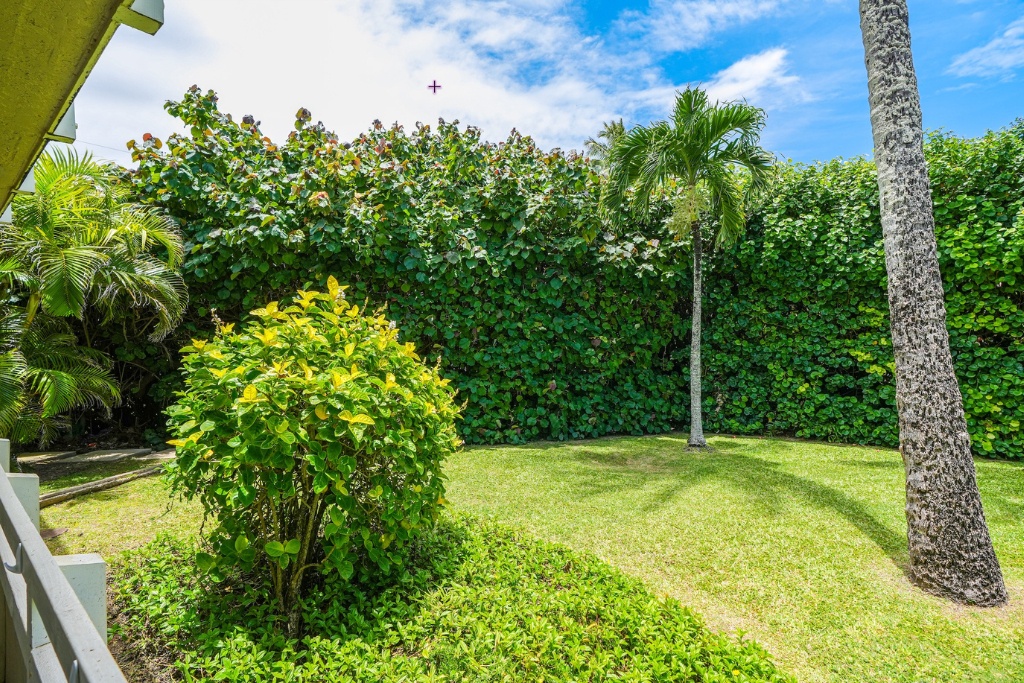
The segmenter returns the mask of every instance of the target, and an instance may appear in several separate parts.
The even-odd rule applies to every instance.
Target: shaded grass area
[[[131,472],[158,464],[153,461],[146,461],[129,458],[124,460],[113,462],[85,463],[57,463],[34,467],[27,465],[23,466],[25,472],[38,474],[40,483],[40,493],[43,494],[99,480],[108,477],[124,473]]]
[[[115,571],[117,617],[115,647],[123,667],[133,681],[167,680],[169,664],[190,681],[357,681],[361,682],[464,681],[701,681],[707,683],[785,683],[793,679],[779,673],[761,646],[710,632],[697,616],[671,599],[655,599],[646,587],[590,555],[546,543],[492,522],[482,523],[451,513],[408,549],[408,574],[401,579],[371,574],[350,583],[335,579],[313,589],[305,608],[306,635],[302,643],[284,640],[281,620],[266,604],[270,586],[252,577],[237,576],[215,586],[197,578],[192,544],[163,539],[124,558]]]
[[[994,542],[1010,588],[1011,606],[992,610],[962,608],[920,592],[907,582],[903,468],[896,451],[777,440],[712,438],[713,451],[689,451],[681,434],[658,437],[614,438],[584,442],[465,450],[448,463],[449,497],[454,506],[525,528],[540,537],[592,552],[707,617],[712,628],[747,632],[762,642],[802,681],[1023,681],[1024,672],[1024,467],[1014,463],[978,461],[978,477]]]

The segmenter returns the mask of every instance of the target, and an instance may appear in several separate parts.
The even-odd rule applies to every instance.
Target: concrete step
[[[27,465],[34,465],[52,460],[57,460],[77,455],[75,451],[44,451],[42,452],[33,452],[21,453],[16,456],[18,461]]]
[[[176,457],[176,453],[174,449],[167,450],[143,455],[133,456],[135,460],[146,461],[163,461],[172,460]]]

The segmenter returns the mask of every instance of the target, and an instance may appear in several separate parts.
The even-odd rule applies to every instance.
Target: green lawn
[[[768,647],[782,665],[804,682],[831,681],[1024,681],[1024,466],[979,460],[978,475],[991,530],[1012,596],[1010,607],[989,610],[961,608],[919,592],[905,579],[906,552],[902,464],[896,451],[777,440],[711,438],[712,452],[688,452],[684,435],[637,438],[611,438],[577,443],[467,449],[448,464],[449,498],[454,506],[525,528],[540,537],[590,551],[703,614],[714,629],[747,632]]]
[[[922,593],[910,585],[901,571],[906,562],[902,464],[895,451],[778,440],[711,438],[712,452],[688,452],[684,435],[637,438],[613,438],[573,443],[467,449],[447,463],[451,506],[523,528],[544,539],[591,552],[702,614],[715,630],[744,631],[763,643],[786,669],[805,682],[944,681],[1024,681],[1024,465],[979,460],[978,473],[991,531],[1011,592],[1011,606],[993,610],[961,608]],[[43,527],[71,527],[50,546],[60,552],[98,551],[110,557],[122,548],[139,546],[160,530],[187,536],[199,527],[196,507],[169,503],[166,490],[158,479],[147,479],[43,510]]]
[[[89,463],[76,466],[64,466],[54,473],[47,470],[58,470],[51,465],[48,469],[43,469],[40,475],[40,493],[44,494],[96,481],[100,479],[149,467],[160,463],[152,461],[144,461],[130,458],[124,460],[112,462]],[[29,467],[25,467],[26,472],[37,472],[40,470]]]

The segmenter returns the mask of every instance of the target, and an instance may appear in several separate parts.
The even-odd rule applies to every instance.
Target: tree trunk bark
[[[691,232],[693,236],[693,294],[690,366],[690,398],[691,422],[688,445],[692,447],[705,447],[707,443],[703,434],[702,415],[702,385],[701,362],[702,310],[701,306],[702,292],[702,240],[699,226],[694,226]]]
[[[860,14],[868,78],[871,119],[878,176],[896,376],[896,388],[901,452],[906,471],[906,506],[911,580],[924,589],[962,603],[987,606],[1005,605],[1007,594],[982,509],[960,390],[952,363],[934,229],[933,207],[923,144],[923,130],[918,87],[912,57],[906,0],[860,0]]]

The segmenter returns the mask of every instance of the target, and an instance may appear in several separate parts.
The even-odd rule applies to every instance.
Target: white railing
[[[3,590],[0,601],[6,609],[0,610],[0,681],[7,683],[34,681],[41,683],[127,683],[106,645],[106,565],[100,556],[95,554],[52,556],[39,533],[39,484],[36,475],[10,474],[10,443],[0,439],[0,528],[3,538],[0,542],[0,554],[4,567],[0,574]]]

